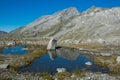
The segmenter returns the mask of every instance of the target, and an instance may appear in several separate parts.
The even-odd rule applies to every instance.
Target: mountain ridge
[[[73,42],[77,40],[77,41],[92,42],[94,41],[103,42],[107,41],[108,42],[120,41],[120,33],[119,35],[120,29],[120,7],[108,8],[100,8],[92,7],[89,9],[83,12],[79,12],[75,7],[71,7],[57,12],[52,15],[43,16],[43,17],[37,19],[31,23],[24,27],[17,29],[12,32],[11,32],[7,35],[10,36],[10,35],[15,38],[15,37],[17,38],[18,36],[22,38],[37,37],[55,37],[62,41],[66,41],[67,40],[69,42]]]
[[[8,33],[4,31],[0,31],[0,38],[1,38],[7,34],[8,34]]]

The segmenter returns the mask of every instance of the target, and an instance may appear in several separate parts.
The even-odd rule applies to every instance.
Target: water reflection
[[[52,74],[56,73],[56,69],[59,68],[65,68],[66,70],[72,72],[70,71],[77,70],[81,70],[85,68],[86,70],[96,72],[106,72],[104,73],[108,72],[108,69],[107,69],[100,67],[96,66],[90,58],[88,58],[85,56],[79,55],[81,54],[77,51],[73,49],[61,48],[54,50],[50,50],[49,49],[48,54],[46,54],[42,55],[39,59],[34,60],[29,66],[25,67],[23,67],[19,68],[19,71],[22,72],[47,72]],[[85,65],[86,61],[87,63],[88,61],[92,63],[92,65],[90,66]]]
[[[48,53],[50,57],[51,60],[54,60],[56,56],[56,50],[49,50]]]
[[[69,49],[61,48],[59,49],[53,50],[49,50],[48,53],[50,57],[51,60],[54,60],[56,56],[64,58],[68,60],[72,60],[70,61],[76,60],[79,55],[79,53],[77,53]]]

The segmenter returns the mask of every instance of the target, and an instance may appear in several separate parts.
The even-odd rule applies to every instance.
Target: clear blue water
[[[3,48],[1,52],[0,53],[1,54],[7,54],[20,55],[28,53],[28,51],[21,50],[25,47],[23,46],[15,46],[13,47],[7,48]]]
[[[48,51],[48,53],[43,55],[38,59],[34,60],[30,65],[26,67],[26,66],[19,68],[19,70],[17,71],[22,72],[47,72],[52,74],[56,73],[56,69],[59,68],[66,68],[66,70],[72,72],[70,71],[76,70],[80,70],[85,69],[89,71],[96,72],[102,72],[107,73],[108,71],[109,70],[101,67],[96,66],[91,59],[90,59],[85,56],[81,55],[77,53],[75,53],[69,50],[65,49],[60,49],[62,50],[52,51]],[[24,46],[17,46],[9,48],[4,48],[0,53],[3,54],[7,54],[20,55],[28,53],[28,51],[25,51],[23,50]],[[88,61],[92,62],[93,65],[89,66],[85,65],[85,62],[89,62]]]
[[[56,69],[59,68],[66,68],[66,70],[72,72],[70,71],[76,70],[80,70],[85,69],[89,71],[98,72],[100,72],[107,73],[108,71],[109,70],[101,67],[96,66],[91,60],[84,56],[78,55],[76,58],[72,59],[70,57],[72,56],[67,57],[68,55],[66,57],[62,57],[61,54],[57,55],[54,59],[54,60],[50,58],[50,55],[48,54],[44,54],[46,55],[43,55],[38,59],[34,61],[27,67],[22,67],[18,70],[21,72],[47,72],[52,74],[56,73]],[[85,65],[85,61],[86,62],[89,61],[93,63],[93,65],[89,66]],[[74,57],[73,54],[72,57]]]

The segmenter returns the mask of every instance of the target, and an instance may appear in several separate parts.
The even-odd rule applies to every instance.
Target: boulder
[[[0,64],[0,69],[7,69],[9,65],[10,64]]]
[[[55,50],[57,45],[57,40],[52,37],[49,42],[47,48],[47,50]]]

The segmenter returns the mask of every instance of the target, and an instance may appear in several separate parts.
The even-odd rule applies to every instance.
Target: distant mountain
[[[8,32],[2,31],[0,31],[0,38],[6,35],[7,33]]]
[[[16,38],[20,37],[21,38],[39,37],[49,37],[53,36],[58,38],[59,40],[64,41],[71,42],[71,41],[75,42],[76,41],[89,42],[93,42],[97,41],[98,42],[102,42],[106,41],[109,42],[120,41],[120,7],[110,8],[100,8],[92,7],[89,9],[83,12],[79,12],[76,8],[72,7],[65,9],[56,13],[52,15],[49,15],[41,17],[37,19],[31,23],[26,26],[19,28],[9,33],[8,36]]]

